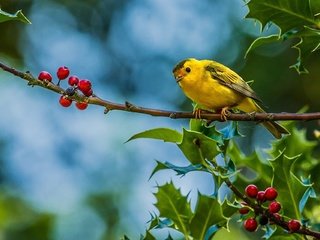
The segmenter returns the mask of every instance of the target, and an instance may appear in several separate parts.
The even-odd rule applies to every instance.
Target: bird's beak
[[[179,83],[183,78],[184,77],[180,75],[176,75],[178,76],[175,76],[176,82]]]
[[[182,72],[181,74],[181,71],[178,71],[174,73],[174,77],[175,77],[177,83],[178,83],[182,80],[184,76]]]

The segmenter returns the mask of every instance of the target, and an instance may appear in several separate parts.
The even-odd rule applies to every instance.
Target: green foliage
[[[182,141],[177,145],[189,161],[193,164],[197,164],[201,163],[206,159],[212,161],[214,158],[219,152],[217,145],[217,142],[211,138],[201,133],[184,129],[183,130],[183,136]]]
[[[194,211],[191,210],[190,202],[187,200],[188,196],[183,196],[179,190],[171,182],[158,187],[158,191],[155,195],[157,202],[155,205],[160,213],[160,218],[153,216],[149,229],[144,239],[154,239],[150,232],[153,229],[166,227],[175,229],[179,231],[188,239],[188,236],[192,236],[196,239],[209,239],[221,226],[226,226],[229,219],[223,213],[230,210],[234,213],[237,209],[227,204],[220,204],[217,199],[211,196],[206,196],[199,193],[196,206]]]
[[[181,231],[185,235],[183,236],[188,236],[190,229],[189,220],[192,215],[191,208],[186,198],[188,197],[182,196],[181,192],[174,187],[173,183],[169,183],[159,187],[158,186],[158,191],[155,195],[157,202],[155,205],[160,212],[160,217],[165,217],[171,219],[174,223],[174,227]]]
[[[301,214],[299,210],[299,202],[302,198],[303,194],[312,186],[310,185],[303,184],[293,172],[293,166],[295,162],[299,156],[291,157],[286,156],[282,151],[278,157],[272,160],[271,163],[274,171],[273,180],[273,186],[276,186],[278,190],[279,196],[277,200],[281,202],[284,214],[290,218],[301,219]]]
[[[166,142],[174,142],[172,143],[180,142],[181,138],[182,140],[182,135],[178,132],[172,129],[164,128],[157,128],[155,129],[147,130],[143,132],[133,135],[127,142],[132,140],[140,138],[144,138],[157,139],[162,140]]]
[[[273,171],[271,166],[269,162],[265,159],[261,157],[259,153],[255,150],[251,155],[247,156],[243,153],[235,142],[231,142],[228,148],[227,155],[232,159],[234,163],[240,171],[237,176],[237,180],[236,181],[238,186],[244,189],[248,183],[254,183],[262,189],[266,188],[266,187],[270,186],[272,179]]]
[[[251,154],[245,155],[235,140],[240,136],[237,129],[237,124],[233,123],[218,131],[215,126],[208,126],[198,120],[190,120],[191,130],[183,129],[181,134],[174,130],[172,132],[176,137],[171,138],[180,141],[174,142],[184,155],[188,163],[186,166],[177,166],[169,162],[158,162],[150,177],[159,171],[172,170],[182,177],[190,172],[196,171],[210,173],[215,180],[215,193],[223,191],[226,197],[209,196],[199,193],[196,202],[196,208],[192,210],[187,196],[183,196],[172,182],[158,187],[158,191],[155,195],[157,201],[155,205],[159,212],[159,216],[153,216],[144,239],[153,239],[152,230],[165,228],[178,230],[187,239],[191,237],[195,239],[210,239],[223,228],[228,228],[229,219],[236,219],[240,216],[236,213],[239,206],[239,201],[244,201],[238,196],[228,196],[226,188],[226,181],[232,182],[241,194],[249,183],[255,183],[261,191],[270,186],[274,186],[279,193],[277,201],[281,202],[282,208],[281,213],[285,219],[294,218],[304,222],[306,216],[313,218],[312,211],[317,206],[316,202],[309,200],[316,197],[316,192],[311,181],[312,176],[306,177],[310,170],[318,169],[319,163],[314,160],[313,153],[318,143],[306,140],[305,131],[296,129],[293,124],[287,125],[292,134],[279,140],[273,141],[270,149],[262,153],[255,151]],[[260,227],[264,232],[264,238],[277,239],[278,237],[286,239],[302,239],[300,235],[289,235],[282,229],[276,226]],[[170,133],[169,129],[158,128],[134,135],[141,137],[153,138],[159,140],[168,141],[169,137],[165,134],[160,134],[164,131]],[[221,203],[220,199],[225,199]]]
[[[44,213],[39,213],[21,199],[13,195],[7,193],[3,188],[0,197],[0,235],[5,239],[9,240],[22,239],[20,240],[28,239],[41,240],[52,239],[52,233],[54,221],[54,216],[50,214]]]
[[[18,10],[16,13],[12,14],[6,12],[0,9],[0,23],[3,22],[16,20],[20,21],[24,23],[31,24],[30,20],[26,17],[25,16],[22,12],[22,10]]]
[[[199,193],[198,196],[197,204],[194,215],[191,221],[191,235],[196,239],[208,239],[217,231],[219,226],[226,226],[228,219],[224,214],[224,208],[223,210],[224,205],[222,205],[218,202],[216,198],[211,197],[203,195]],[[210,228],[215,225],[214,231],[210,232]]]
[[[307,73],[307,69],[304,67],[306,57],[318,50],[320,46],[320,2],[316,0],[303,1],[299,0],[250,0],[248,3],[249,12],[246,17],[258,20],[262,25],[262,30],[269,23],[274,23],[280,28],[279,35],[272,35],[256,39],[251,45],[247,51],[247,54],[257,47],[271,42],[282,41],[289,39],[300,39],[299,43],[293,46],[294,48],[298,49],[298,55],[297,62],[292,66],[300,73]]]

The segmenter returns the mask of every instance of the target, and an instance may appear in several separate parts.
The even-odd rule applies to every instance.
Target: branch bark
[[[184,112],[155,109],[138,106],[128,102],[122,103],[117,103],[102,99],[95,95],[88,97],[83,96],[82,94],[77,93],[73,96],[69,96],[70,99],[77,101],[84,101],[89,104],[101,106],[105,108],[105,113],[112,110],[125,111],[132,112],[154,116],[163,117],[167,117],[175,119],[186,119],[195,118],[194,113],[190,112]],[[266,121],[277,121],[298,120],[303,121],[320,120],[320,112],[306,113],[289,113],[283,112],[281,113],[231,113],[227,116],[227,120],[242,121],[255,121],[259,122]],[[27,81],[28,85],[35,86],[39,86],[48,89],[57,93],[67,95],[64,89],[57,85],[51,82],[45,82],[41,81],[34,77],[28,72],[25,73],[15,69],[0,62],[0,68],[18,77]],[[220,113],[213,113],[205,111],[202,111],[201,118],[213,121],[223,121]]]

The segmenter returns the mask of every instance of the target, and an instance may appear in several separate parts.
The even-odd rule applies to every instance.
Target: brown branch
[[[188,119],[196,117],[192,112],[184,112],[170,111],[157,109],[147,108],[139,106],[134,105],[128,102],[123,103],[125,104],[116,103],[102,99],[94,95],[90,97],[86,97],[80,94],[76,94],[73,96],[69,96],[71,100],[80,101],[85,101],[89,104],[95,105],[102,106],[106,109],[105,113],[112,110],[126,111],[162,117],[167,117],[177,119]],[[320,112],[315,112],[313,113],[231,113],[227,116],[227,120],[242,121],[274,121],[297,120],[305,121],[316,120],[320,119]],[[50,82],[44,82],[39,80],[34,77],[28,72],[24,73],[6,65],[0,62],[0,68],[7,72],[19,77],[27,81],[29,85],[34,86],[39,86],[50,90],[60,94],[65,94],[65,90],[59,86]],[[221,115],[218,113],[211,113],[204,110],[201,114],[201,118],[203,119],[221,121]]]

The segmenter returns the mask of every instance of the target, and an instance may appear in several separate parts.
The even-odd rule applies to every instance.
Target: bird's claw
[[[225,107],[221,109],[221,114],[220,112],[221,116],[221,120],[223,121],[227,121],[228,117],[230,116],[230,112],[228,107]]]
[[[197,119],[201,119],[201,109],[194,109],[193,112],[194,118]]]

